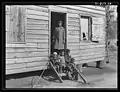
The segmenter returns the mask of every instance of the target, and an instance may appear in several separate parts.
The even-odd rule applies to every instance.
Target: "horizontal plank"
[[[43,49],[31,48],[26,48],[28,47],[24,48],[16,48],[12,47],[14,48],[8,48],[6,49],[6,53],[9,52],[7,53],[12,52],[33,52],[31,51],[35,52],[39,52],[48,51],[48,49]]]
[[[71,53],[71,55],[75,58],[81,57],[80,58],[86,57],[87,59],[88,56],[92,56],[92,54],[94,58],[95,55],[104,54],[104,56],[106,52],[103,50],[98,52],[96,51],[84,53],[79,52],[81,53]]]
[[[68,40],[75,39],[79,39],[81,37],[72,35],[67,35],[68,39]]]
[[[39,29],[43,29],[48,30],[48,25],[27,25],[26,28],[28,30],[32,30]]]
[[[35,43],[26,43],[24,44],[6,44],[6,47],[33,47],[31,48],[36,47],[37,47],[37,44]]]
[[[68,26],[80,26],[79,22],[69,21],[68,22]]]
[[[72,5],[62,5],[60,6],[64,7],[77,10],[79,11],[83,11],[93,13],[98,14],[105,15],[105,11],[100,11],[91,9],[80,7],[79,7]]]
[[[106,49],[104,47],[100,47],[98,48],[94,48],[82,49],[78,49],[80,48],[76,49],[78,48],[71,49],[70,48],[71,52],[79,51],[81,53],[86,53],[94,51],[102,51]]]
[[[28,57],[32,57],[39,56],[48,56],[48,52],[44,51],[46,52],[30,52],[28,55]]]
[[[35,19],[48,20],[50,19],[46,16],[42,16],[34,15],[28,15],[27,13],[26,18]]]
[[[99,6],[87,5],[77,5],[75,6],[86,8],[96,10],[100,11],[104,11],[105,13],[105,8]]]
[[[94,58],[101,57],[105,57],[105,56],[104,52],[103,54],[102,53],[98,54],[92,55],[80,57],[75,57],[75,60],[80,60],[78,61],[85,60]]]
[[[50,5],[48,6],[51,11],[58,12],[62,12],[66,13],[67,12],[67,8],[64,8],[57,5]]]
[[[14,64],[16,61],[13,59],[6,59],[5,62],[5,64]]]
[[[70,49],[78,47],[80,47],[81,50],[82,49],[94,48],[98,48],[101,47],[105,48],[105,45],[98,45],[100,44],[94,45],[89,45],[83,46],[85,45],[81,46],[78,44],[80,43],[73,43],[75,44],[71,43],[69,44],[68,45],[69,50]]]
[[[42,70],[44,66],[38,66],[36,67],[32,67],[26,68],[14,69],[8,69],[10,70],[6,69],[6,75],[11,74],[20,73],[27,72],[31,71]],[[48,67],[46,66],[44,69],[46,69]]]
[[[78,39],[69,39],[68,41],[68,45],[70,43],[79,43],[81,41]]]
[[[40,48],[43,49],[41,48],[46,49],[47,48],[48,50],[49,46],[48,43],[38,43],[37,48],[40,49]]]
[[[68,26],[68,34],[70,34],[71,33],[72,34],[81,34],[79,33],[80,29],[81,28],[74,26]],[[70,31],[74,31],[72,33]],[[76,31],[77,31],[77,32],[76,33]],[[70,32],[70,33],[69,33],[69,32]]]
[[[10,59],[14,58],[18,58],[31,57],[44,56],[48,56],[48,52],[44,51],[46,52],[20,52],[10,53],[6,53],[6,58],[8,59],[12,58]]]
[[[12,69],[21,68],[25,68],[26,67],[26,63],[23,63],[19,64],[6,64],[6,69]]]
[[[49,61],[39,62],[40,61],[36,62],[26,63],[27,67],[34,67],[46,65],[45,64]]]
[[[29,38],[38,39],[46,39],[44,40],[49,39],[48,35],[41,35],[43,34],[38,35],[32,34],[28,34],[27,36],[26,34],[26,39],[31,39]]]
[[[105,43],[105,41],[101,41],[100,43],[97,43],[89,41],[90,42],[81,41],[80,44],[81,46],[86,45],[84,46],[89,45],[104,45]]]
[[[26,11],[27,14],[35,15],[48,16],[48,13],[41,11],[39,11],[28,9]]]
[[[76,14],[68,13],[68,17],[75,18],[80,18],[79,14]]]
[[[91,45],[87,46],[80,46],[80,49],[93,48],[105,47],[105,45]]]
[[[72,22],[73,21],[79,23],[80,21],[80,19],[78,18],[74,18],[68,17],[68,22]]]
[[[26,42],[35,42],[44,43],[48,43],[48,39],[44,39],[34,38],[26,38]]]
[[[26,30],[26,33],[30,33],[28,34],[32,33],[36,33],[34,34],[38,33],[39,35],[43,35],[43,37],[46,33],[47,35],[45,36],[48,36],[48,30]]]
[[[38,62],[36,61],[43,62],[48,61],[48,56],[45,56],[41,57],[33,57],[21,58],[7,59],[6,60],[6,64],[12,64],[16,63],[17,64],[21,63],[34,62]]]
[[[81,64],[93,62],[97,61],[101,61],[104,60],[104,57],[98,57],[96,58],[83,60],[77,60],[76,59],[75,64]]]
[[[106,48],[97,48],[93,49],[89,49],[81,50],[77,49],[75,50],[71,50],[71,54],[76,54],[77,56],[81,56],[88,55],[94,53],[99,53],[106,52],[105,49]],[[78,55],[79,54],[81,55]]]
[[[27,10],[28,9],[39,11],[48,12],[48,8],[40,7],[41,6],[29,5],[25,5],[24,8],[25,6]]]
[[[48,24],[48,20],[42,20],[38,19],[40,20],[36,19],[31,19],[27,18],[27,20],[26,20],[28,25],[31,24],[36,25],[34,24],[38,25],[43,24],[41,25]]]

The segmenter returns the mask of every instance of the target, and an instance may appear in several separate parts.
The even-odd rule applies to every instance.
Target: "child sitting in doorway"
[[[77,80],[77,76],[78,76],[73,66],[77,66],[75,64],[75,59],[71,57],[70,52],[69,48],[68,50],[67,48],[65,58],[66,64],[66,68],[67,76],[70,78],[68,79]]]

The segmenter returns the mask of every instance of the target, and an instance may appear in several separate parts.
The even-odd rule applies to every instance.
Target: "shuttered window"
[[[93,17],[92,20],[92,41],[97,41],[104,40],[105,34],[105,27],[104,18]]]
[[[10,7],[9,5],[9,14],[10,12],[9,16],[6,17],[6,21],[7,22],[6,25],[6,30],[10,29],[9,30],[9,32],[7,32],[6,38],[8,39],[7,43],[14,43],[12,42],[18,43],[25,42],[25,23],[24,25],[25,19],[24,13],[25,9],[21,6],[21,7],[15,5],[11,5]],[[8,20],[9,18],[9,21],[7,21]]]

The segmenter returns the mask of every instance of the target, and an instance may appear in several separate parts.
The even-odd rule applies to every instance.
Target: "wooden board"
[[[12,58],[18,58],[29,57],[33,57],[44,56],[48,56],[48,52],[23,52],[19,53],[21,52],[17,53],[18,52],[14,53],[6,53],[6,57],[7,59]]]
[[[57,12],[61,12],[66,13],[67,12],[67,8],[64,8],[57,5],[50,5],[48,6],[51,11]]]
[[[79,18],[72,18],[68,17],[68,22],[75,22],[79,23],[80,19],[79,21]]]
[[[26,63],[23,63],[19,64],[6,64],[6,69],[12,69],[21,68],[25,68],[26,67]]]
[[[38,19],[40,20],[36,19],[31,19],[27,18],[26,22],[27,20],[27,25],[31,25],[29,24],[34,25],[40,25],[43,24],[41,25],[48,24],[48,20],[42,20]]]
[[[105,54],[104,53],[100,53],[98,54],[90,55],[79,57],[75,57],[75,60],[80,60],[78,61],[85,60],[94,58],[101,57],[105,57]]]
[[[43,69],[44,66],[40,66],[36,67],[31,67],[27,68],[15,69],[11,69],[7,70],[6,68],[6,75],[11,74],[18,73],[22,73],[23,71],[26,72],[39,70]],[[47,67],[46,65],[45,70]]]
[[[12,64],[16,63],[16,64],[30,62],[35,62],[36,61],[40,62],[44,62],[48,61],[48,56],[45,57],[44,55],[43,57],[39,56],[40,57],[31,57],[21,58],[7,59],[6,60],[6,64]]]
[[[104,57],[99,57],[97,58],[90,59],[82,60],[77,60],[76,59],[75,64],[80,64],[93,62],[98,61],[104,60]]]
[[[69,21],[68,22],[68,26],[80,26],[79,22]]]
[[[38,30],[43,29],[48,30],[48,25],[27,25],[26,28],[28,30],[35,30],[38,29],[36,30],[40,29]]]
[[[79,14],[75,13],[77,14],[68,13],[68,17],[75,18],[79,18],[80,17]]]
[[[38,62],[34,62],[26,63],[27,67],[34,67],[41,66],[45,65],[48,61],[40,62],[39,60]]]
[[[48,12],[48,8],[40,7],[41,6],[29,5],[27,5],[23,7],[27,7],[25,8],[38,11]]]
[[[28,34],[27,36],[26,34],[26,39],[38,39],[45,40],[49,39],[48,35],[41,35],[43,34],[38,35],[32,34]]]
[[[49,20],[47,16],[43,16],[33,15],[26,15],[27,18],[34,19],[47,20]]]
[[[76,55],[80,54],[80,56],[82,56],[93,53],[97,53],[106,52],[105,49],[106,48],[95,48],[93,49],[88,49],[82,50],[78,49],[74,50],[71,50],[71,54],[76,54]]]
[[[91,9],[80,7],[79,7],[72,5],[60,5],[63,7],[73,9],[80,11],[82,11],[91,13],[95,14],[94,13],[96,14],[105,15],[105,11],[100,11]]]
[[[26,42],[36,42],[34,43],[38,42],[42,44],[43,43],[48,43],[48,39],[40,39],[36,38],[38,39],[32,38],[28,38],[27,37]]]
[[[26,11],[27,14],[32,15],[37,15],[44,16],[48,16],[48,13],[41,11],[39,11],[28,9]]]
[[[102,11],[106,12],[105,11],[105,8],[99,6],[91,5],[76,5],[74,6],[82,7],[95,10]]]
[[[6,59],[5,62],[5,64],[14,64],[16,61],[17,60],[11,59]]]
[[[39,49],[32,47],[34,48],[10,48],[6,49],[6,53],[9,52],[32,52],[30,51],[35,52],[41,52],[46,51],[47,53],[48,49]]]

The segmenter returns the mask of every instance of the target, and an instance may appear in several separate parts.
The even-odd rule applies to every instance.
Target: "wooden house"
[[[5,31],[6,35],[6,75],[11,74],[41,70],[47,62],[51,53],[52,49],[52,42],[51,38],[54,31],[53,31],[56,24],[59,19],[63,21],[63,26],[65,29],[65,38],[66,36],[65,44],[65,48],[70,49],[72,57],[74,57],[76,61],[76,64],[80,64],[98,61],[101,61],[106,60],[107,53],[106,52],[106,18],[105,8],[99,6],[89,5],[6,5],[5,8],[5,13],[6,19],[5,17],[6,29]],[[83,32],[84,32],[86,36],[86,40],[83,39]]]

